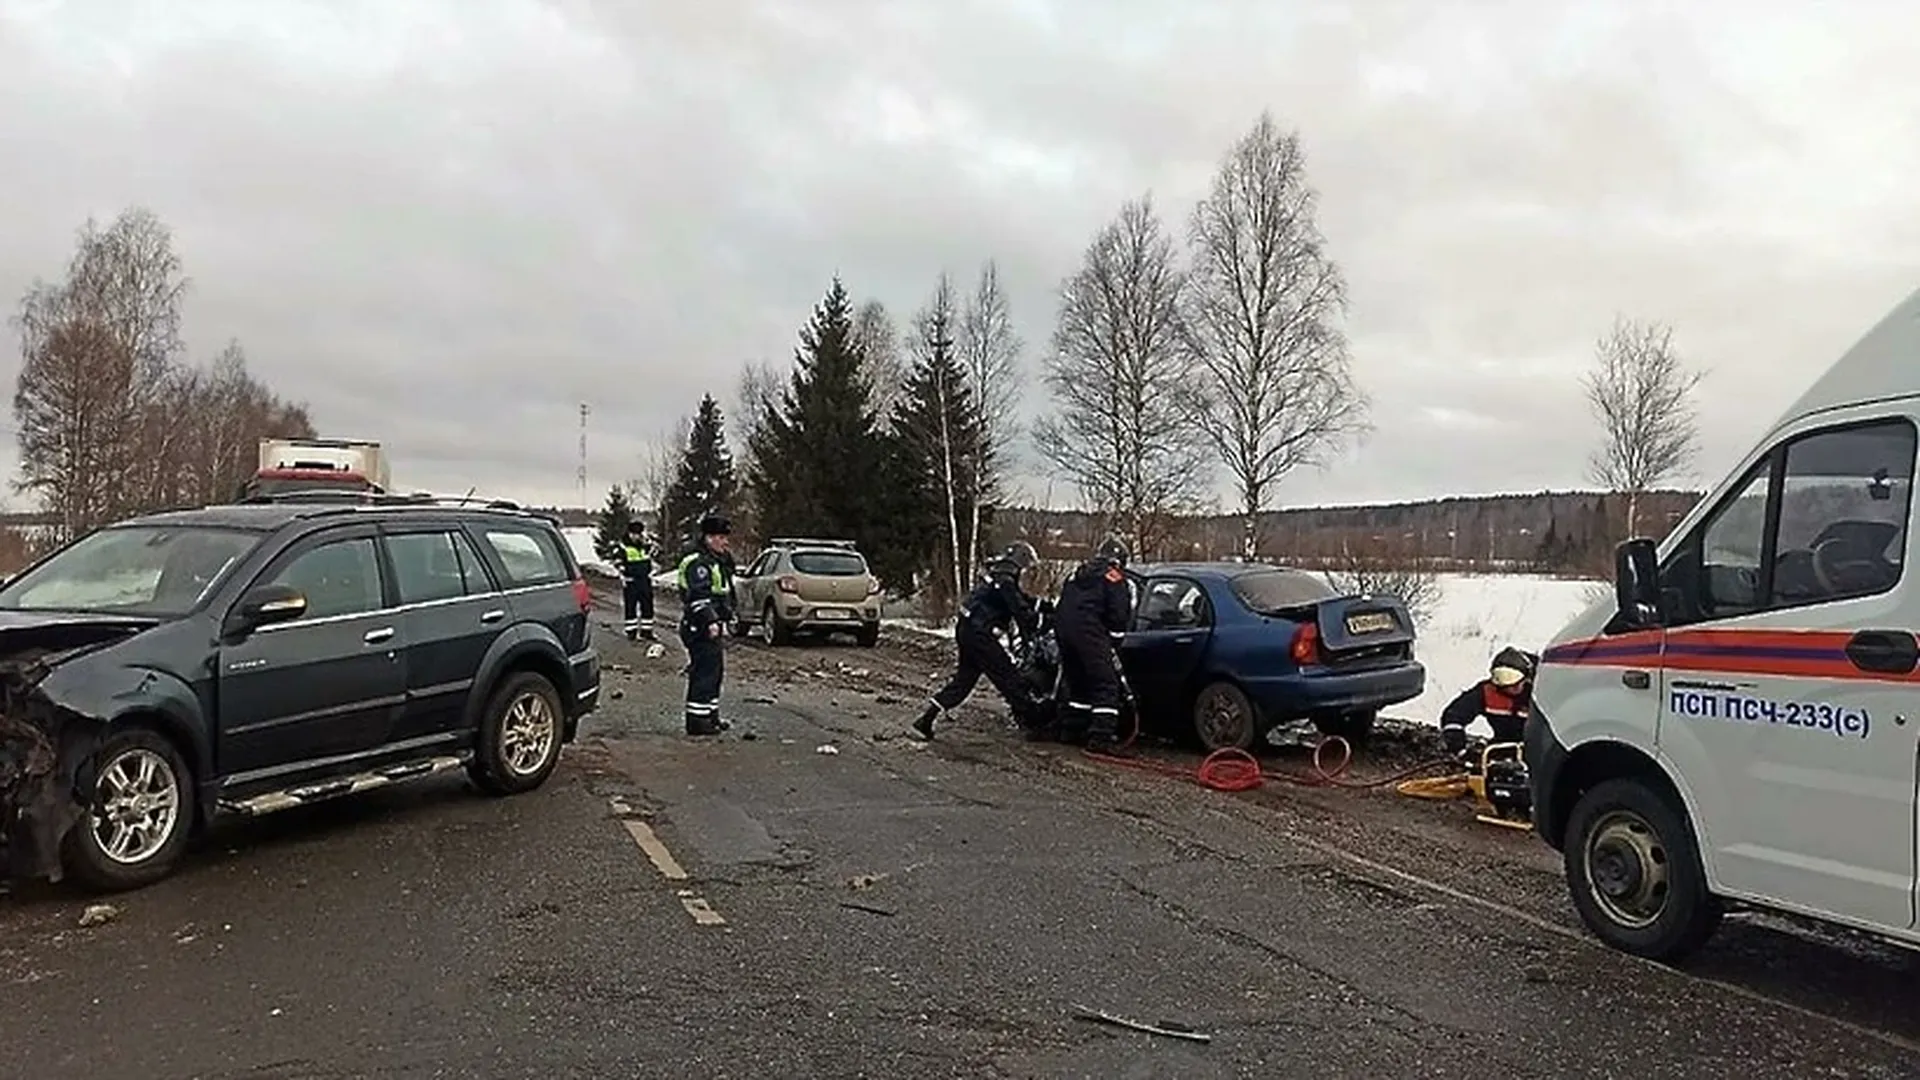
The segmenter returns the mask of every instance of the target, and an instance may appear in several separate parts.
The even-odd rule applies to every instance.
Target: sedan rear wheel
[[[1245,750],[1252,746],[1258,733],[1257,714],[1251,702],[1240,688],[1230,682],[1218,681],[1205,686],[1196,697],[1193,708],[1193,721],[1195,733],[1204,748],[1210,752],[1226,749]]]

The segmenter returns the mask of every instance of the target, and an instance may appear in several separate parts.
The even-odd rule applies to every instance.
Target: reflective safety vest
[[[706,558],[711,584],[711,592],[716,596],[723,596],[727,594],[729,586],[724,568],[718,560],[707,558],[700,551],[684,556],[677,569],[677,584],[683,595],[689,588],[689,571],[695,562]]]

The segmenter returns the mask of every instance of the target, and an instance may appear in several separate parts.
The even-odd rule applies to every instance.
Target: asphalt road
[[[0,901],[0,1074],[23,1077],[1109,1077],[1910,1077],[1920,1073],[1911,954],[1784,925],[1736,920],[1686,975],[1642,964],[1592,946],[1574,924],[1551,854],[1529,837],[1476,826],[1464,809],[1360,792],[1284,787],[1231,796],[1014,742],[987,709],[972,710],[931,748],[896,737],[933,672],[923,654],[892,648],[736,646],[726,700],[737,730],[715,743],[678,736],[679,648],[653,660],[615,641],[612,697],[546,789],[511,800],[485,800],[453,782],[396,790],[221,830],[174,880],[112,902],[104,924],[80,927],[87,900],[55,889]],[[1077,1005],[1149,1022],[1170,1020],[1211,1036],[1207,1044],[1144,1034],[1076,1018]]]

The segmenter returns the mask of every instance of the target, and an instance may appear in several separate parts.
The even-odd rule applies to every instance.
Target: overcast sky
[[[1832,357],[1920,281],[1920,5],[1723,3],[1182,0],[368,0],[0,0],[0,295],[61,272],[80,222],[143,203],[171,225],[193,284],[185,332],[199,356],[238,336],[263,379],[310,404],[323,433],[380,438],[392,448],[396,484],[577,502],[578,403],[589,401],[592,501],[707,391],[730,405],[744,361],[789,358],[797,331],[833,274],[905,316],[943,268],[965,278],[996,257],[1036,368],[1051,327],[1059,282],[1121,202],[1148,189],[1178,226],[1221,153],[1266,107],[1303,135],[1330,245],[1350,279],[1352,352],[1379,430],[1326,472],[1295,474],[1279,492],[1286,503],[1394,499],[1579,485],[1594,436],[1576,380],[1615,311],[1673,323],[1679,347],[1704,367],[1702,474],[1712,480]]]

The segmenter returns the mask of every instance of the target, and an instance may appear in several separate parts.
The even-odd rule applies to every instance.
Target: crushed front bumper
[[[92,778],[80,774],[88,766],[105,728],[104,723],[56,706],[38,687],[50,669],[44,662],[0,662],[0,878],[61,880],[60,842],[88,810],[79,793],[93,790]]]

